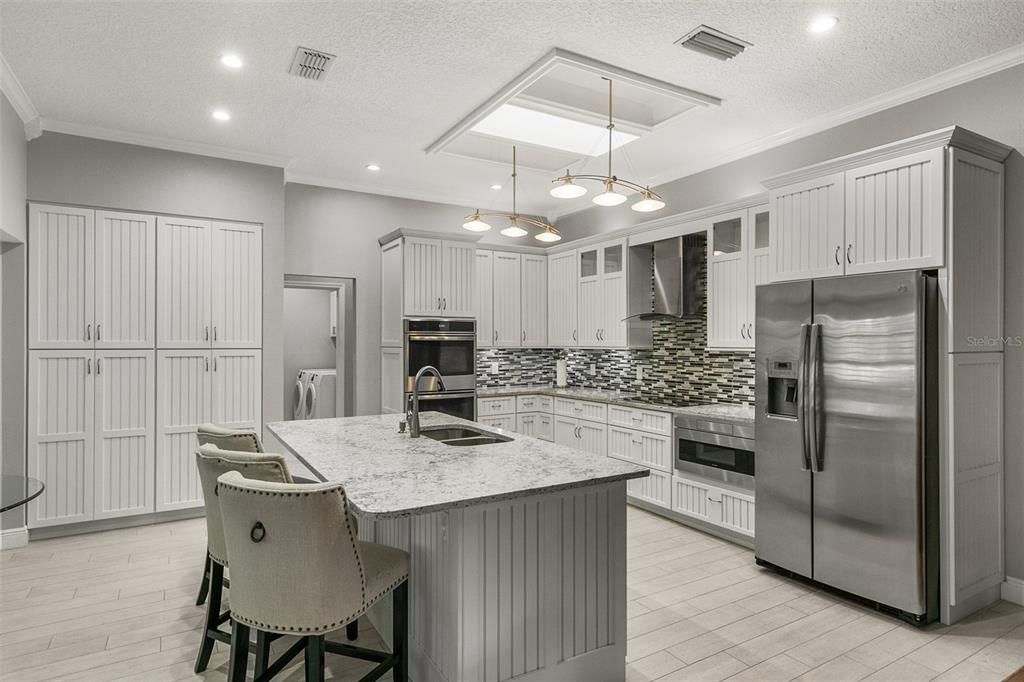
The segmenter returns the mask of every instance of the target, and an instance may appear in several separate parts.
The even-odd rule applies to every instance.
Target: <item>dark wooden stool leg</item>
[[[407,682],[408,678],[408,579],[395,588],[393,595],[393,653],[397,658],[393,673],[393,682]]]
[[[356,620],[346,625],[346,636],[349,641],[353,641],[358,639],[359,633],[359,627],[358,620]]]
[[[305,661],[305,678],[306,682],[323,682],[325,678],[325,648],[323,635],[313,635],[306,638]]]
[[[204,626],[203,636],[194,669],[196,674],[203,672],[207,666],[215,645],[215,639],[209,635],[211,630],[216,630],[219,622],[222,596],[224,567],[216,562],[211,562],[209,594],[209,600],[207,606],[207,613]]]
[[[245,682],[247,672],[250,628],[236,621],[232,621],[232,633],[228,675],[229,682]]]
[[[270,637],[268,633],[258,630],[256,636],[256,647],[255,656],[256,660],[255,667],[255,677],[258,677],[264,673],[269,665],[270,651]]]
[[[208,593],[212,559],[207,553],[204,564],[203,574],[196,602],[196,606],[201,606],[206,600]]]

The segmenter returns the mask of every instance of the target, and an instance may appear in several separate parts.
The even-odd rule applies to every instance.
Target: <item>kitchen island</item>
[[[271,423],[270,432],[319,479],[343,483],[363,540],[399,547],[411,553],[410,600],[410,676],[417,682],[476,680],[624,680],[626,643],[625,481],[649,475],[646,468],[498,429],[481,428],[509,441],[461,447],[427,438],[426,431],[439,426],[481,427],[477,424],[438,413],[421,414],[422,437],[414,439],[398,430],[402,414]],[[390,603],[380,603],[368,615],[386,642],[390,637]]]

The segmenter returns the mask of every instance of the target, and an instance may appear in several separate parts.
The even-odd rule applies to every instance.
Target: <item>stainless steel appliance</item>
[[[472,420],[476,418],[476,320],[453,320],[437,318],[408,318],[404,320],[405,400],[407,404],[413,392],[413,382],[418,371],[425,366],[434,366],[440,375],[440,380],[434,374],[421,377],[419,385],[419,396],[422,411],[437,411]]]
[[[678,414],[674,417],[676,442],[675,453],[675,468],[681,472],[724,483],[754,492],[755,482],[754,427],[740,420],[730,419],[726,416],[706,412],[700,415]]]
[[[754,551],[758,563],[779,568],[869,601],[914,623],[930,622],[938,616],[938,515],[936,277],[916,271],[761,285],[756,292],[756,340],[757,525]]]

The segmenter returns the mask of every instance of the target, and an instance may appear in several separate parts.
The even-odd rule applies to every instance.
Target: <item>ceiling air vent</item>
[[[303,78],[317,81],[321,81],[325,79],[328,71],[336,58],[335,55],[299,46],[289,70],[290,74]]]
[[[707,26],[701,25],[676,42],[683,47],[721,60],[727,60],[740,54],[752,44],[743,40]]]

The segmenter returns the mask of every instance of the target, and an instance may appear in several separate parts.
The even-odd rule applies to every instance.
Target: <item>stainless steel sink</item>
[[[470,427],[451,426],[449,427],[430,427],[421,429],[421,435],[451,446],[474,446],[513,441],[512,438]]]

